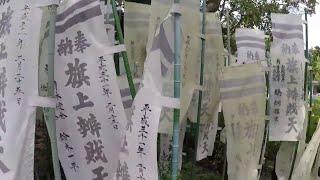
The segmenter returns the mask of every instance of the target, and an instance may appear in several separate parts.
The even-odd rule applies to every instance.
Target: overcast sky
[[[320,46],[320,5],[317,5],[316,8],[316,14],[311,15],[313,16],[308,17],[309,27],[309,48],[316,46]]]

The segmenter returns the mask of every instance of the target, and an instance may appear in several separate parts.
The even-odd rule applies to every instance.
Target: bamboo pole
[[[195,143],[195,150],[193,162],[193,167],[196,163],[196,161],[198,142],[199,132],[201,117],[202,96],[203,93],[202,90],[200,90],[198,95],[198,99],[197,118],[196,128]],[[203,86],[203,74],[204,70],[205,54],[205,37],[202,37],[201,40],[201,50],[200,69],[200,77],[199,82],[200,86]],[[206,32],[205,27],[206,29],[206,1],[208,0],[201,0],[202,4],[201,13],[202,11],[202,23],[201,32],[202,36],[205,36]],[[194,168],[192,168],[192,179],[194,179],[194,174],[195,176],[194,169]]]
[[[180,17],[182,15],[177,12],[173,12],[174,20],[174,98],[180,98],[181,72],[181,38]],[[172,156],[172,167],[171,178],[172,180],[176,180],[178,175],[179,157],[179,144],[180,122],[180,109],[174,109],[173,118],[173,135]],[[174,4],[179,4],[181,0],[174,0]]]
[[[231,63],[231,46],[230,23],[230,17],[229,10],[227,7],[226,12],[226,18],[227,24],[226,22],[227,28],[227,38],[228,48],[227,46],[228,53],[227,57],[228,57],[226,62],[225,65],[226,67],[230,65]],[[223,180],[227,179],[227,139],[226,141],[224,151],[224,157],[223,170],[222,177],[223,175]]]
[[[54,90],[54,65],[55,43],[55,28],[57,9],[57,5],[54,4],[49,6],[48,7],[50,15],[50,28],[48,40],[48,97],[54,98],[55,95]],[[50,138],[52,155],[53,164],[55,180],[61,180],[60,164],[59,161],[57,143],[56,129],[55,118],[55,109],[53,108],[43,108],[43,110],[45,114],[45,120],[48,132]]]
[[[307,24],[308,17],[307,10],[305,10],[305,20],[306,22],[305,27],[306,47],[305,56],[308,61],[308,63],[306,63],[306,71],[308,73],[307,71],[309,70],[307,67],[310,66],[312,66],[312,60],[309,56],[308,43],[309,36],[308,35],[308,22]],[[312,107],[312,99],[313,93],[312,80],[313,82],[312,69],[309,73],[309,76],[308,81],[309,79],[308,85],[306,85],[305,84],[305,89],[309,85],[309,105],[311,109]],[[311,120],[311,111],[309,111],[308,114],[308,122],[307,135],[310,131],[311,123],[310,118]]]
[[[131,95],[133,100],[136,94],[135,86],[134,85],[129,63],[127,53],[128,52],[125,51],[121,52],[121,53],[124,63],[124,65],[128,82],[130,90]],[[124,39],[121,26],[119,15],[118,16],[116,4],[115,0],[111,0],[111,2],[113,13],[115,24],[116,34],[120,44],[124,44]]]

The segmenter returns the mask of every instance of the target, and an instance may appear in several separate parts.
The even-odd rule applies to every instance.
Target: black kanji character
[[[75,41],[74,43],[75,47],[75,51],[83,53],[86,48],[91,46],[89,45],[91,44],[87,43],[87,40],[84,35],[81,31],[78,31],[77,34],[76,38],[75,36]]]
[[[66,86],[65,84],[66,87],[70,85],[71,83],[72,88],[78,88],[82,86],[83,84],[84,83],[89,86],[90,86],[89,77],[90,76],[86,76],[85,73],[87,64],[85,63],[83,63],[79,64],[79,59],[77,58],[75,58],[75,64],[71,63],[69,63],[67,64],[68,68],[67,72],[66,70],[65,73],[66,75],[70,75],[69,76]]]
[[[0,103],[0,126],[3,132],[6,133],[6,125],[5,118],[5,114],[7,111],[6,106],[6,102],[3,100],[1,100]]]
[[[107,163],[108,162],[106,157],[104,153],[103,152],[104,147],[101,140],[92,140],[94,141],[89,141],[84,147],[86,152],[86,156],[87,164],[90,164],[92,162],[96,163],[99,159],[100,160],[105,163]]]
[[[5,67],[1,68],[3,69],[1,73],[0,74],[0,92],[2,97],[4,98],[5,92],[5,90],[7,86],[6,70],[6,69]]]
[[[64,132],[63,132],[61,133],[60,133],[59,137],[60,135],[60,141],[67,141],[70,136]]]
[[[293,58],[288,58],[288,60],[286,64],[287,66],[287,71],[291,73],[297,73],[298,71],[298,66],[297,68],[298,64],[298,61]]]
[[[201,151],[202,154],[209,151],[208,148],[208,146],[207,141],[204,141],[202,148],[202,153]]]
[[[97,176],[92,180],[104,180],[106,176],[107,178],[108,174],[109,173],[104,172],[103,174],[104,167],[100,166],[97,168],[92,170],[92,172]]]
[[[64,39],[61,39],[60,44],[56,45],[58,46],[57,51],[60,57],[62,55],[66,56],[68,54],[72,54],[73,52],[73,47],[72,40],[70,40],[67,36],[64,41]]]
[[[70,169],[73,169],[76,173],[77,169],[79,169],[79,167],[76,162],[72,162],[71,165]]]
[[[73,107],[74,110],[78,111],[80,109],[87,107],[93,107],[94,105],[95,104],[91,101],[86,101],[90,98],[88,96],[83,94],[82,92],[78,92],[77,94],[79,102],[79,104],[74,106]]]
[[[12,18],[12,16],[14,12],[11,8],[10,5],[7,9],[7,11],[2,13],[2,15],[0,21],[0,38],[7,34],[10,34],[11,24],[11,22],[10,22]]]
[[[288,133],[290,133],[292,129],[296,132],[297,132],[297,130],[295,126],[296,123],[297,125],[297,121],[294,121],[295,118],[293,117],[289,117],[289,121],[288,125],[289,129],[285,132]]]
[[[298,114],[297,109],[297,104],[295,103],[288,103],[286,113],[286,115],[290,115],[294,114],[297,115]]]
[[[288,88],[287,91],[287,96],[288,100],[291,99],[295,101],[296,101],[299,96],[299,94],[297,88],[292,89]]]
[[[89,116],[88,120],[85,119],[81,117],[78,117],[78,121],[77,124],[79,125],[79,129],[78,130],[82,136],[82,137],[86,137],[88,132],[89,132],[93,135],[97,135],[95,136],[100,137],[101,123],[98,122],[94,114],[90,113]]]
[[[6,47],[4,43],[1,43],[0,46],[0,60],[8,58],[7,57]]]

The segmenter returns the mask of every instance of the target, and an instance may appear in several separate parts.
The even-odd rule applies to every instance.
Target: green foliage
[[[320,47],[318,46],[316,46],[316,47],[310,50],[311,57],[312,59],[312,63],[313,75],[314,77],[312,78],[316,81],[320,81]]]
[[[313,103],[312,111],[310,120],[309,125],[309,130],[307,134],[307,139],[309,139],[310,140],[316,129],[320,118],[320,100],[318,99],[319,100],[315,100]]]
[[[212,172],[209,172],[205,169],[200,166],[193,165],[193,163],[192,161],[188,161],[183,163],[182,169],[178,177],[178,180],[221,180],[222,178],[222,177],[218,175],[211,171]],[[161,177],[161,180],[170,180],[171,178],[170,173],[168,173]],[[195,174],[194,179],[192,177],[191,173],[193,170]]]
[[[231,39],[231,51],[233,55],[236,51],[236,45],[234,35],[236,28],[256,28],[264,31],[267,35],[271,35],[271,16],[270,18],[271,13],[287,13],[287,8],[290,6],[296,6],[296,4],[291,1],[285,1],[272,0],[270,3],[265,0],[229,0],[226,4],[225,0],[221,0],[221,5],[219,9],[212,9],[209,11],[219,11],[223,27],[224,42],[227,43],[227,20],[225,15],[226,13],[225,9],[229,5],[230,22],[229,20]],[[314,9],[316,4],[316,0],[308,0],[308,7],[311,9],[307,12],[310,14],[314,13]],[[217,3],[217,0],[213,0],[212,1]],[[209,0],[209,4],[213,2]],[[213,7],[212,5],[209,7]]]

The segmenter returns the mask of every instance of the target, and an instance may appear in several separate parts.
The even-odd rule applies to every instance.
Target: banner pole
[[[309,55],[308,42],[309,37],[308,34],[308,24],[307,20],[308,20],[307,14],[307,10],[305,10],[305,22],[306,20],[305,28],[306,46],[305,56],[308,61],[308,62],[305,67],[312,67],[312,57],[311,59]],[[309,73],[308,83],[309,87],[309,107],[312,108],[313,89],[312,82],[313,80],[312,69],[309,71],[309,69],[310,68],[306,68],[306,70],[310,72]],[[311,120],[311,110],[308,109],[308,122],[307,135],[310,131],[311,123],[310,118]],[[307,85],[305,85],[306,86],[307,88]],[[308,140],[309,142],[309,139]]]
[[[48,41],[48,97],[54,98],[55,94],[54,79],[54,65],[55,43],[55,28],[57,9],[58,6],[55,4],[48,6],[48,8],[50,15],[50,27]],[[52,157],[54,172],[55,180],[61,180],[60,164],[59,161],[57,143],[56,129],[55,118],[55,108],[43,108],[45,119],[46,124],[50,139],[51,145]]]
[[[177,12],[173,12],[174,20],[174,98],[180,98],[181,72],[181,37],[180,18],[181,14]],[[180,109],[174,109],[173,118],[173,135],[172,156],[172,165],[171,180],[177,180],[178,173],[179,159],[179,144],[180,122]],[[179,5],[180,1],[181,0],[174,0],[174,5]]]
[[[226,22],[227,30],[227,43],[228,47],[227,62],[226,60],[225,65],[226,67],[230,66],[231,62],[231,46],[230,23],[230,15],[229,8],[227,8],[226,11],[226,18],[227,24]],[[222,174],[223,178],[223,180],[227,179],[227,139],[226,142],[224,146],[224,157],[223,170]]]
[[[133,100],[136,94],[135,85],[134,87],[133,79],[129,63],[128,58],[127,52],[126,51],[122,51],[121,54],[123,58],[124,64],[125,69],[128,82],[131,95]],[[119,16],[117,12],[117,9],[115,0],[111,0],[111,2],[113,13],[115,23],[116,33],[117,36],[120,44],[124,44],[124,39],[120,22],[120,20]]]
[[[200,0],[201,3],[202,1],[201,13],[202,11],[202,19],[201,36],[202,34],[201,43],[201,50],[200,69],[200,78],[199,82],[200,86],[203,86],[203,78],[205,57],[205,39],[206,29],[205,31],[206,23],[206,1],[208,0]],[[199,90],[198,99],[197,118],[196,126],[195,145],[194,157],[193,162],[193,166],[196,164],[197,154],[198,141],[200,125],[201,117],[202,96],[203,93],[202,90]],[[194,179],[194,174],[195,176],[194,169],[194,168],[192,168],[192,179]]]

